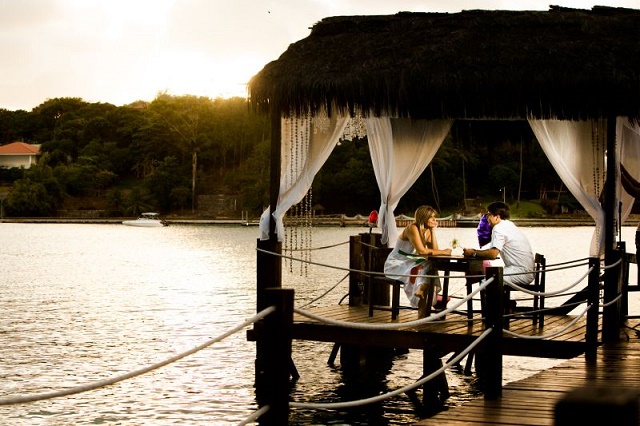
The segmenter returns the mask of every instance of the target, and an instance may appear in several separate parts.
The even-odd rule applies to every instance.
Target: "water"
[[[0,288],[0,397],[53,391],[109,378],[159,362],[214,338],[255,314],[255,269],[257,228],[235,226],[172,226],[165,228],[136,228],[119,225],[19,224],[0,223],[0,273],[3,279]],[[238,424],[257,408],[253,388],[255,347],[243,331],[169,366],[106,388],[61,398],[0,408],[1,423],[14,425],[149,424]],[[293,359],[301,375],[291,394],[296,402],[328,402],[357,399],[389,391],[414,382],[421,376],[422,355],[418,350],[395,358],[389,371],[380,371],[364,377],[345,377],[339,368],[326,365],[332,347],[330,343],[294,342]],[[290,424],[331,424],[350,425],[411,423],[419,420],[414,407],[404,394],[364,410],[345,411],[293,410]],[[347,292],[348,283],[346,279],[325,297],[312,302],[344,278],[346,271],[314,265],[308,266],[305,277],[298,263],[284,266],[283,285],[296,290],[296,306],[337,304]],[[574,228],[525,228],[535,250],[545,254],[550,264],[587,256],[592,227]],[[528,376],[560,361],[505,357],[504,383]],[[447,374],[452,395],[447,404],[451,407],[477,395],[472,378],[450,370]],[[313,234],[312,247],[336,245],[365,230],[361,228],[317,228]],[[313,252],[313,262],[348,268],[348,243]],[[475,242],[475,230],[466,228],[441,228],[438,235],[441,246],[456,238],[467,246]],[[548,289],[574,281],[578,275],[574,270],[547,274]],[[634,252],[635,228],[623,228],[622,237]]]

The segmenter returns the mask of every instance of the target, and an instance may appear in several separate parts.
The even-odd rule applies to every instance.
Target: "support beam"
[[[605,267],[613,264],[618,258],[615,248],[615,238],[614,238],[616,218],[616,185],[618,178],[616,171],[618,159],[616,153],[616,116],[610,116],[607,121],[606,148],[606,168],[607,172],[604,191],[605,233],[604,243]],[[619,340],[619,329],[620,303],[616,303],[604,309],[603,314],[603,342],[610,342]],[[619,268],[608,268],[605,274],[604,289],[604,302],[605,304],[617,297],[617,292],[618,274]]]

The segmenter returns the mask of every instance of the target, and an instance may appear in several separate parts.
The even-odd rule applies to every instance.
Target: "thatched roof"
[[[600,7],[584,10],[553,7],[548,11],[491,11],[475,10],[456,13],[402,13],[386,16],[347,16],[326,18],[315,25],[309,36],[293,44],[276,60],[266,65],[249,83],[250,101],[257,110],[285,113],[313,111],[332,102],[342,109],[360,108],[381,113],[418,118],[493,118],[504,119],[534,117],[543,118],[581,119],[616,115],[638,117],[640,113],[640,10]]]

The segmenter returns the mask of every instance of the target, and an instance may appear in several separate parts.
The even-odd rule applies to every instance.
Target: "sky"
[[[77,97],[89,102],[105,102],[119,106],[140,100],[151,101],[160,93],[215,97],[247,96],[246,83],[269,62],[278,58],[290,44],[308,36],[313,25],[326,17],[342,15],[394,14],[400,11],[427,12],[456,12],[473,9],[499,10],[548,10],[550,4],[590,10],[595,4],[640,9],[640,0],[604,0],[599,2],[580,0],[268,0],[0,0],[0,109],[29,111],[49,99],[61,97]]]

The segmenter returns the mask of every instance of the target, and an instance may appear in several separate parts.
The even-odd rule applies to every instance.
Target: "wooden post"
[[[595,359],[597,348],[599,308],[599,289],[600,263],[599,259],[595,257],[591,257],[589,260],[589,269],[593,268],[588,277],[587,302],[591,307],[587,313],[586,333],[585,340],[586,338],[587,348],[585,357],[590,360]]]
[[[628,297],[629,275],[629,257],[626,252],[626,241],[619,241],[617,245],[617,249],[620,253],[622,261],[621,265],[620,274],[620,285],[622,297],[620,307],[620,321],[626,320],[628,313]]]
[[[267,289],[281,287],[281,259],[279,256],[257,251],[257,291],[256,312],[260,312],[271,305],[267,295]],[[269,349],[269,343],[259,337],[262,333],[263,322],[254,323],[254,332],[257,337],[256,342],[256,355],[255,364],[256,384],[258,381],[258,377],[267,362],[267,356]],[[258,239],[257,248],[272,252],[281,253],[281,243],[266,240],[262,241]]]
[[[361,273],[351,272],[349,274],[349,306],[360,306],[362,303],[362,294],[364,286],[364,281],[365,277]],[[364,266],[362,260],[363,252],[361,243],[361,236],[357,235],[355,236],[350,236],[350,241],[349,248],[350,246],[349,265],[350,269],[362,270]]]
[[[438,376],[423,385],[423,408],[429,413],[434,413],[441,410],[446,400],[450,397],[445,371]],[[437,346],[432,344],[426,344],[423,350],[423,377],[427,376],[442,367],[442,361],[440,357],[440,352]]]
[[[481,364],[483,372],[484,394],[485,399],[492,400],[502,397],[502,376],[503,378],[502,365],[503,356],[502,349],[502,340],[504,316],[504,309],[503,268],[499,267],[488,267],[486,273],[487,279],[494,277],[492,282],[486,287],[486,306],[484,311],[485,323],[486,329],[491,327],[494,329],[481,345],[481,352],[477,353],[477,357],[481,355],[483,360]]]
[[[275,221],[273,215],[278,203],[280,187],[281,157],[281,117],[279,109],[274,103],[270,112],[271,122],[270,171],[269,240],[258,240],[257,248],[275,253],[274,255],[257,251],[257,300],[256,307],[258,313],[273,303],[267,288],[280,288],[282,281],[282,260],[280,256],[282,250],[277,238]],[[279,364],[273,368],[270,364],[275,356],[274,351],[279,350],[273,348],[271,342],[263,336],[263,330],[267,320],[255,324],[254,329],[257,338],[256,342],[255,379],[257,395],[259,399],[267,398],[268,404],[271,405],[271,401],[268,388],[271,377],[282,373]],[[282,416],[283,408],[276,403],[275,411],[273,405],[265,417],[268,424],[286,424],[287,418],[284,423],[279,422]],[[289,355],[279,361],[287,364],[284,368],[288,377],[291,365],[290,348]],[[275,303],[282,309],[282,303]],[[277,373],[272,369],[277,369]]]
[[[603,317],[602,334],[603,342],[614,342],[619,340],[620,336],[620,309],[621,303],[619,299],[618,301],[607,306],[603,310]],[[611,302],[619,295],[621,290],[620,285],[621,282],[620,277],[621,268],[619,264],[609,268],[605,271],[604,304]],[[615,264],[621,257],[620,251],[616,250],[611,250],[609,256],[605,258],[606,264],[611,265]]]
[[[618,178],[616,174],[618,158],[616,154],[616,116],[607,117],[606,152],[611,154],[606,156],[606,167],[607,173],[605,182],[604,199],[603,207],[605,213],[604,246],[605,264],[606,266],[614,264],[617,260],[617,254],[614,248],[614,235],[616,211],[616,202],[615,198],[616,190],[616,185]],[[616,304],[604,309],[603,316],[603,342],[610,342],[619,340],[619,325],[616,314],[618,304]],[[605,272],[604,293],[604,304],[614,299],[618,280],[617,268],[610,268]]]
[[[361,235],[362,240],[368,244],[366,247],[368,255],[367,270],[374,272],[384,272],[384,265],[390,250],[382,246],[381,239],[381,234],[365,233]],[[373,275],[369,275],[366,281],[367,285],[365,295],[371,294],[372,301],[375,305],[386,306],[390,305],[391,301],[390,296],[390,286],[375,286],[373,280]],[[368,295],[367,297],[367,303],[369,303]],[[371,291],[368,290],[371,286]]]
[[[256,394],[259,407],[269,405],[269,410],[259,418],[259,424],[266,426],[276,426],[288,424],[289,408],[289,392],[290,386],[289,382],[291,362],[291,358],[294,290],[290,289],[272,288],[265,290],[266,302],[271,306],[276,306],[276,311],[264,318],[262,331],[258,337],[258,342],[263,342],[264,354],[262,362],[256,376]]]
[[[257,239],[257,248],[268,251],[276,254],[265,253],[261,251],[257,251],[256,269],[257,273],[257,312],[261,311],[268,306],[265,300],[265,288],[281,287],[282,267],[282,260],[279,255],[281,252],[281,243],[270,240],[263,240]]]
[[[636,265],[640,265],[640,228],[640,224],[639,224],[636,230],[635,238],[636,254]],[[636,285],[640,286],[640,266],[637,269]]]

